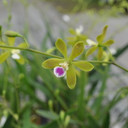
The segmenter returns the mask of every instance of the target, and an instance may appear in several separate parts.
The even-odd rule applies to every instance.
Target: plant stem
[[[0,48],[11,49],[17,49],[31,52],[39,54],[46,56],[57,58],[62,59],[62,57],[50,54],[36,50],[28,48],[26,48],[14,47],[10,46],[0,45]]]
[[[31,52],[39,54],[46,56],[57,58],[62,59],[62,57],[50,54],[36,50],[28,48],[24,48],[16,47],[12,46],[14,47],[10,46],[0,45],[0,48],[11,49],[17,49]],[[128,72],[128,69],[125,68],[112,61],[89,61],[87,62],[94,63],[101,63],[112,64],[125,71]]]
[[[125,68],[112,61],[89,61],[87,62],[94,63],[102,63],[100,64],[104,63],[108,64],[112,64],[125,71],[128,72],[128,69]]]

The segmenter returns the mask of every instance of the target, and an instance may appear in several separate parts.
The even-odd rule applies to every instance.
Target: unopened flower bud
[[[70,115],[66,116],[64,124],[66,128],[67,127],[70,121],[70,116],[68,116]]]
[[[65,112],[62,110],[60,113],[60,118],[63,122],[65,116]]]
[[[21,37],[23,36],[18,33],[13,31],[6,31],[5,35],[8,37]]]
[[[48,101],[49,109],[52,110],[53,110],[53,101],[51,100]]]

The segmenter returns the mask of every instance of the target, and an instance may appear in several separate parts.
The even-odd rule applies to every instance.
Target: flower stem
[[[16,47],[13,46],[12,48],[12,46],[0,45],[0,48],[11,49],[17,49],[31,52],[39,54],[46,56],[57,58],[62,59],[62,57],[50,54],[36,50],[28,48],[24,48]],[[108,64],[112,64],[125,71],[128,72],[128,69],[125,68],[112,61],[89,61],[87,62],[94,63],[102,63],[100,64],[104,63]]]
[[[57,58],[61,59],[62,57],[50,54],[36,50],[28,48],[26,48],[14,47],[10,46],[0,45],[0,48],[4,49],[2,48],[9,49],[17,49],[31,52],[39,54],[46,56]]]
[[[112,64],[125,71],[128,72],[128,69],[125,68],[112,61],[89,61],[87,62],[94,63],[101,63]]]

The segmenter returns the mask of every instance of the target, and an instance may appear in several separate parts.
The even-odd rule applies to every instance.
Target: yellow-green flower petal
[[[1,41],[0,40],[0,45],[5,45],[5,43]]]
[[[103,28],[102,35],[101,33],[98,37],[97,35],[97,40],[100,45],[103,41],[106,35],[107,30],[108,26],[107,25]]]
[[[58,50],[61,52],[64,57],[67,57],[67,48],[64,41],[62,39],[58,39],[55,44]]]
[[[51,69],[57,66],[59,66],[59,64],[64,62],[64,59],[50,58],[52,59],[48,59],[46,60],[42,63],[42,67],[49,69]]]
[[[0,65],[2,63],[9,57],[10,53],[9,51],[5,52],[0,55]]]
[[[97,46],[95,46],[91,47],[88,51],[87,49],[86,56],[87,56],[91,55],[94,51],[95,53],[95,51],[97,48]]]
[[[102,47],[99,47],[98,50],[98,60],[102,59],[103,55],[103,51]]]
[[[75,87],[76,83],[76,74],[75,69],[71,66],[69,66],[69,69],[67,71],[67,84],[70,89],[73,89]]]
[[[109,46],[113,44],[114,42],[114,40],[109,40],[104,43],[102,44],[105,46]]]
[[[74,45],[72,51],[72,52],[69,58],[71,59],[69,60],[72,60],[81,54],[84,50],[84,45],[83,41],[80,41]]]
[[[15,41],[15,37],[8,37],[8,40],[9,46],[14,46]]]
[[[79,61],[71,63],[73,64],[79,68],[84,71],[91,71],[94,67],[92,64],[86,61]]]
[[[24,48],[28,48],[28,44],[24,42],[22,43],[21,43],[16,47]]]
[[[69,29],[69,33],[73,35],[76,35],[76,31],[73,29]]]
[[[16,59],[16,61],[20,64],[24,64],[25,62],[25,60],[23,56],[22,55],[18,55],[20,56],[20,59]]]

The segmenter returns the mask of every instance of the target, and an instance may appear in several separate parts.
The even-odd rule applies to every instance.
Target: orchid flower
[[[97,56],[99,60],[101,60],[103,56],[104,51],[104,47],[106,47],[106,48],[113,44],[115,42],[113,40],[109,40],[105,42],[104,43],[104,38],[105,38],[108,26],[106,25],[103,30],[101,34],[98,36],[97,37],[97,42],[99,43],[96,43],[93,41],[89,39],[86,40],[87,44],[92,47],[88,50],[87,49],[86,56],[89,56],[90,55],[98,49],[98,53]]]
[[[74,35],[72,37],[68,37],[67,39],[69,44],[73,46],[74,45],[79,41],[83,41],[85,45],[86,43],[87,36],[82,34],[83,30],[84,29],[82,25],[79,26],[79,27],[74,30],[75,29],[70,29],[69,31],[71,35]]]
[[[60,59],[56,58],[53,58],[45,60],[42,64],[43,67],[47,69],[54,69],[54,73],[56,77],[64,77],[66,74],[66,79],[68,87],[71,89],[73,89],[75,87],[76,83],[76,71],[75,67],[76,67],[82,70],[87,72],[92,70],[95,67],[92,64],[86,61],[81,61],[83,60],[78,61],[74,61],[74,59],[80,55],[84,50],[84,43],[81,41],[78,42],[73,46],[72,51],[69,57],[68,57],[67,53],[67,49],[66,45],[64,41],[60,39],[58,39],[55,44],[56,46],[56,47],[64,57],[65,58]]]
[[[8,60],[6,59],[10,56],[19,63],[22,64],[26,63],[25,62],[25,59],[23,57],[20,53],[21,51],[18,49],[7,49],[7,51],[3,52],[0,56],[0,65],[2,63],[6,60]],[[12,46],[12,48],[15,44],[15,37],[8,37],[8,46]],[[27,48],[28,47],[26,43],[24,42],[20,44],[16,47],[23,48]],[[5,43],[3,42],[0,43],[1,45],[5,45]]]

